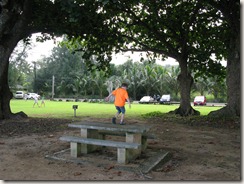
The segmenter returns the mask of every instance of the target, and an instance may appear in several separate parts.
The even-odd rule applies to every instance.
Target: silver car
[[[24,92],[22,91],[16,91],[15,95],[13,96],[17,99],[23,99],[24,97]]]
[[[40,100],[40,95],[39,95],[35,93],[27,93],[26,98],[29,99],[34,99],[36,96],[38,100],[39,98]]]

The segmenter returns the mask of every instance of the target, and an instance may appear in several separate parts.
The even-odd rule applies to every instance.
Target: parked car
[[[162,97],[160,99],[159,103],[162,104],[170,104],[171,98],[170,94],[164,94],[166,95],[162,95]]]
[[[17,99],[23,99],[24,97],[24,92],[22,91],[16,91],[15,95],[13,96]]]
[[[194,103],[193,101],[194,105],[194,106],[199,105],[206,105],[206,97],[204,96],[196,96],[194,99]]]
[[[145,96],[141,98],[139,102],[139,103],[144,104],[153,103],[154,101],[154,99],[150,96]]]
[[[34,99],[36,96],[39,100],[40,99],[40,95],[39,95],[35,93],[27,93],[26,95],[26,99]]]

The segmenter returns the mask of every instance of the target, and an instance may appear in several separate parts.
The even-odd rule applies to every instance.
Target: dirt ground
[[[64,142],[59,141],[59,137],[78,130],[71,129],[66,127],[71,120],[45,119],[39,119],[30,118],[22,120],[0,121],[0,180],[59,180],[115,180],[130,181],[134,180],[155,181],[167,181],[171,180],[176,181],[184,180],[205,181],[241,181],[241,131],[239,127],[239,122],[231,122],[231,126],[209,126],[207,121],[198,125],[185,123],[166,121],[159,119],[140,119],[128,120],[126,124],[143,124],[152,125],[150,133],[156,136],[154,139],[148,139],[148,150],[169,151],[172,155],[172,159],[160,167],[145,174],[138,171],[125,170],[118,170],[116,160],[112,158],[107,165],[101,164],[107,162],[109,152],[97,153],[87,156],[87,159],[94,160],[94,162],[84,162],[76,163],[67,161],[48,159],[44,156],[51,155],[62,150],[69,148],[69,144]],[[111,120],[107,119],[91,119],[88,117],[79,120],[83,121],[100,122],[107,122]],[[139,164],[141,157],[129,166]],[[95,161],[99,160],[100,164]]]

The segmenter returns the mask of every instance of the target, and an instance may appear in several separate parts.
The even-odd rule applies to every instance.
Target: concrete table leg
[[[99,139],[99,137],[98,130],[88,129],[81,129],[80,134],[81,132],[81,137],[84,138],[92,138]],[[100,146],[93,145],[81,144],[81,153],[86,154],[94,151],[98,149],[99,147]]]
[[[70,145],[71,153],[71,157],[75,157],[76,158],[81,155],[81,144],[79,143],[72,143],[71,141]]]
[[[134,160],[140,155],[138,150],[134,149],[122,148],[117,148],[117,162],[122,164],[126,164],[131,161]]]
[[[135,143],[142,144],[142,134],[140,133],[126,133],[126,142],[131,143]],[[141,154],[142,149],[140,148],[138,149],[127,149],[126,151],[126,155],[127,161],[135,159]]]
[[[124,148],[117,148],[117,162],[122,164],[126,164],[128,162],[126,154],[126,149]]]
[[[147,147],[148,143],[147,140],[147,136],[142,136],[142,151],[144,151]]]

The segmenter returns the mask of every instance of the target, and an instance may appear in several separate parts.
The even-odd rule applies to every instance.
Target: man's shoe
[[[120,122],[120,125],[125,125],[125,123],[124,122]]]
[[[112,119],[112,123],[115,124],[116,124],[116,118],[114,116]]]

